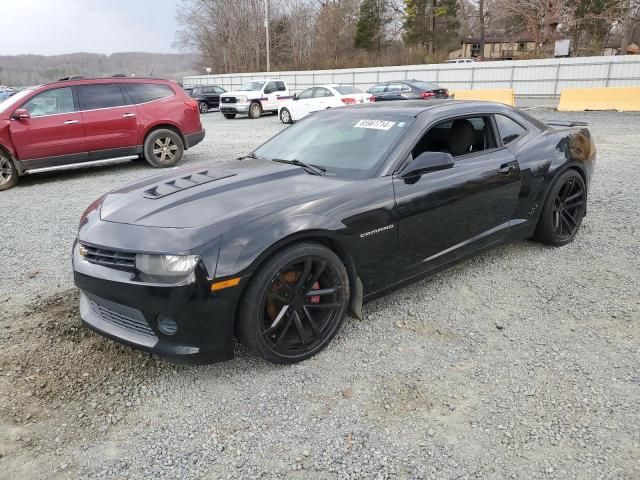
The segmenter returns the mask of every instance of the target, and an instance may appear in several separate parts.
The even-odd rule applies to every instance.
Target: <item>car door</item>
[[[311,112],[322,110],[331,107],[330,99],[333,95],[329,89],[322,87],[316,87],[313,93],[313,97],[309,100],[310,108]]]
[[[292,106],[295,110],[295,118],[301,118],[307,115],[311,112],[312,107],[311,102],[313,98],[315,88],[311,87],[303,91],[296,96]]]
[[[427,173],[415,178],[403,179],[399,173],[393,176],[398,222],[399,274],[401,278],[407,278],[440,266],[502,239],[506,235],[520,190],[521,178],[516,159],[511,152],[500,144],[491,115],[477,114],[469,116],[443,120],[436,123],[423,134],[408,154],[405,162],[409,163],[421,153],[430,151],[450,153],[456,162],[452,168]],[[470,125],[474,132],[469,132]]]
[[[15,119],[10,120],[10,134],[20,160],[25,162],[40,159],[45,161],[38,165],[32,164],[25,168],[37,168],[65,164],[86,159],[87,149],[85,138],[85,128],[74,97],[72,86],[47,90],[38,94],[28,100],[18,108],[25,108],[29,113],[31,118]],[[48,159],[54,162],[50,165]]]
[[[263,90],[263,95],[262,106],[263,110],[278,110],[278,101],[279,93],[275,81],[269,81],[265,86]]]
[[[129,99],[125,97],[121,88],[117,83],[105,83],[103,84],[87,84],[76,87],[87,139],[87,148],[92,159],[109,158],[132,155],[139,153],[137,148],[141,143],[138,125],[137,108]]]

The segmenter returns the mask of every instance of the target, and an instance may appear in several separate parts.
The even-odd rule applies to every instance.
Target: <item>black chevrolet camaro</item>
[[[300,362],[323,349],[335,335],[348,311],[360,317],[362,303],[452,264],[486,248],[506,242],[532,238],[557,247],[572,241],[586,212],[588,186],[595,166],[595,146],[585,125],[543,123],[518,110],[496,103],[441,100],[392,102],[325,110],[287,128],[244,158],[232,172],[193,167],[136,182],[109,193],[94,202],[83,215],[73,253],[74,281],[81,291],[81,317],[89,328],[123,343],[175,360],[209,362],[233,358],[234,336],[267,360],[283,363]]]

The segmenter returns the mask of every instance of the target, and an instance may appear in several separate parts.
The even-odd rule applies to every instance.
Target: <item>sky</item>
[[[134,51],[161,53],[176,53],[171,44],[175,41],[176,23],[176,0],[0,0],[0,55],[32,54],[51,55],[79,52],[101,53],[110,54],[115,52]]]

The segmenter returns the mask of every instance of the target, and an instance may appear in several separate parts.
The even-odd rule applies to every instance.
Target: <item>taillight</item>
[[[422,92],[421,94],[421,98],[424,99],[430,98],[435,96],[436,95],[432,92]]]
[[[199,110],[198,107],[198,103],[193,100],[188,100],[184,102],[185,105],[194,110]]]
[[[355,102],[357,101],[353,98],[349,97],[344,97],[341,99],[343,103],[348,105],[357,103]]]
[[[375,96],[371,96],[370,98],[369,96],[369,101],[373,103],[376,101],[376,97]]]

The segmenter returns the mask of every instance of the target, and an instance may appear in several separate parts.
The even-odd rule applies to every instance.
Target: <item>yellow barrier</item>
[[[640,111],[640,87],[608,87],[606,88],[570,88],[562,89],[558,109],[558,111],[610,110],[627,111]]]
[[[503,103],[511,106],[515,106],[515,95],[513,89],[482,89],[480,90],[458,90],[450,92],[455,95],[454,99],[467,100],[472,100],[491,101]]]

